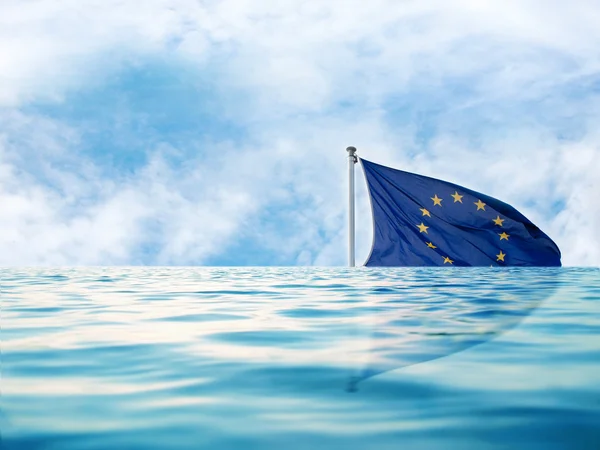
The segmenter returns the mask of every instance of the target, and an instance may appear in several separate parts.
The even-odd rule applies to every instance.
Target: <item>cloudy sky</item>
[[[565,266],[600,265],[600,11],[595,0],[452,0],[314,0],[60,0],[3,0],[0,6],[0,265],[343,265],[346,261],[346,145],[356,145],[360,156],[378,163],[451,181],[498,198],[515,206],[559,244]],[[361,264],[369,253],[372,236],[371,221],[362,173],[357,167],[357,260]]]

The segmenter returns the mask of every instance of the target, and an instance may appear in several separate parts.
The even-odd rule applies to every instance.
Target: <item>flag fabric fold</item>
[[[452,183],[380,165],[360,158],[366,179],[372,208],[374,233],[372,250],[365,264],[369,266],[561,266],[561,254],[557,245],[539,228],[513,207],[497,199]]]

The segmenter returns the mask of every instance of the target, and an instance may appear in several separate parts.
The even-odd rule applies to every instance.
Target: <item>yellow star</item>
[[[481,210],[480,209],[485,211],[485,203],[481,202],[481,200],[479,200],[476,202],[473,203],[477,206],[477,210]]]
[[[502,227],[505,219],[501,219],[498,214],[497,219],[493,219],[493,222],[497,225]]]
[[[463,203],[462,202],[463,195],[458,194],[458,193],[456,190],[455,193],[451,195],[454,199],[455,204],[457,202]]]
[[[444,264],[448,263],[451,264],[455,261],[452,260],[448,257],[444,257]]]
[[[504,233],[499,233],[500,239],[501,240],[506,239],[504,240],[508,240],[508,239],[510,235],[506,234],[508,233],[502,232]]]
[[[430,227],[424,225],[422,222],[420,225],[417,225],[421,233],[425,232],[426,233],[427,233],[427,229]]]
[[[420,211],[422,211],[423,216],[426,216],[431,217],[429,211],[427,209],[423,208],[421,208]]]
[[[429,242],[428,241],[427,246],[433,249],[438,248],[431,242]]]
[[[439,205],[440,207],[442,206],[441,203],[442,199],[437,197],[437,194],[434,194],[434,197],[430,198],[433,200],[434,204],[434,206]]]
[[[497,261],[501,261],[504,262],[504,257],[507,255],[505,254],[501,251],[500,252],[497,256]]]

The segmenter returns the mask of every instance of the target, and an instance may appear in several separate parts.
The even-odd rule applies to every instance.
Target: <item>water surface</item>
[[[502,269],[120,268],[35,269],[0,269],[2,364],[0,424],[4,449],[317,449],[600,449],[600,269]]]

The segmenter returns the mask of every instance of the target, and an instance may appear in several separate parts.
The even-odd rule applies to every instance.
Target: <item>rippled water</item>
[[[1,430],[3,448],[12,449],[348,449],[600,449],[600,269],[467,269],[84,268],[78,269],[0,269],[2,364]]]

